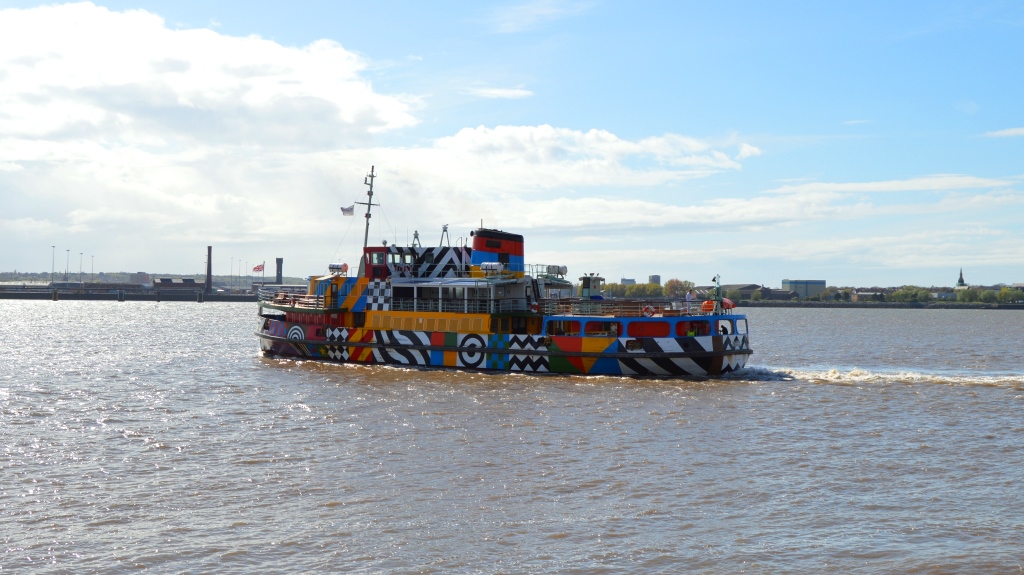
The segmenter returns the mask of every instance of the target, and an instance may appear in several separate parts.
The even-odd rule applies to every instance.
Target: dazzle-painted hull
[[[664,299],[605,299],[600,286],[604,279],[594,273],[580,277],[579,288],[566,279],[567,267],[558,265],[525,265],[523,235],[481,227],[452,247],[446,224],[438,247],[423,247],[416,232],[411,246],[365,244],[355,276],[346,264],[329,264],[327,275],[309,278],[303,294],[284,286],[260,295],[258,337],[264,354],[340,363],[511,372],[622,376],[701,377],[716,376],[743,368],[750,353],[747,318],[729,311],[736,306],[724,297],[716,275],[714,289],[688,291],[684,301]],[[365,231],[368,238],[375,175],[372,167],[363,184],[369,185]]]
[[[486,371],[625,376],[702,377],[715,376],[741,369],[751,352],[747,334],[639,338],[526,335],[498,333],[466,333],[342,328],[295,324],[266,318],[259,332],[261,350],[268,354],[332,362],[427,368],[450,368]]]

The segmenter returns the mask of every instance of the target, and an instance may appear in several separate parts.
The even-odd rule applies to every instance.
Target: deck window
[[[578,336],[580,333],[580,321],[560,320],[552,320],[547,323],[547,334],[554,336]]]
[[[598,321],[588,321],[585,325],[585,335],[596,337],[617,337],[623,333],[622,327],[621,323],[616,322]]]
[[[731,320],[717,320],[715,327],[715,335],[730,335],[735,332],[735,328],[733,325]]]
[[[665,321],[634,321],[627,324],[627,329],[629,337],[668,337],[671,331],[669,323]]]

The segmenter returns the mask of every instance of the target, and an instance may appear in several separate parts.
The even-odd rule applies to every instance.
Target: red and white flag
[[[264,270],[264,263],[261,263],[253,268],[253,271],[256,272],[260,272]]]

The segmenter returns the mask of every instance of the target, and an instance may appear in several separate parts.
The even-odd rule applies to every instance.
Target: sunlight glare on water
[[[754,354],[749,369],[723,380],[641,380],[426,371],[299,362],[257,355],[254,304],[4,301],[9,316],[0,338],[0,531],[4,541],[0,573],[118,573],[147,567],[158,572],[569,573],[733,572],[1018,573],[1023,562],[1024,382],[1019,337],[1020,311],[749,309]]]

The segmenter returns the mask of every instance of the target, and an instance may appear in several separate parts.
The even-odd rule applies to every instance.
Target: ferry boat
[[[734,303],[722,297],[717,275],[709,298],[689,305],[681,301],[604,299],[601,293],[602,278],[597,273],[580,276],[580,294],[573,294],[565,266],[531,266],[524,263],[524,236],[482,227],[470,233],[470,240],[452,247],[445,225],[439,247],[423,247],[416,232],[411,246],[367,246],[375,174],[372,167],[364,182],[369,187],[366,205],[366,233],[358,272],[343,264],[330,264],[328,274],[310,278],[305,293],[264,289],[259,300],[258,336],[263,354],[340,363],[487,371],[622,376],[691,377],[717,376],[743,368],[751,351],[746,316],[734,313]]]

